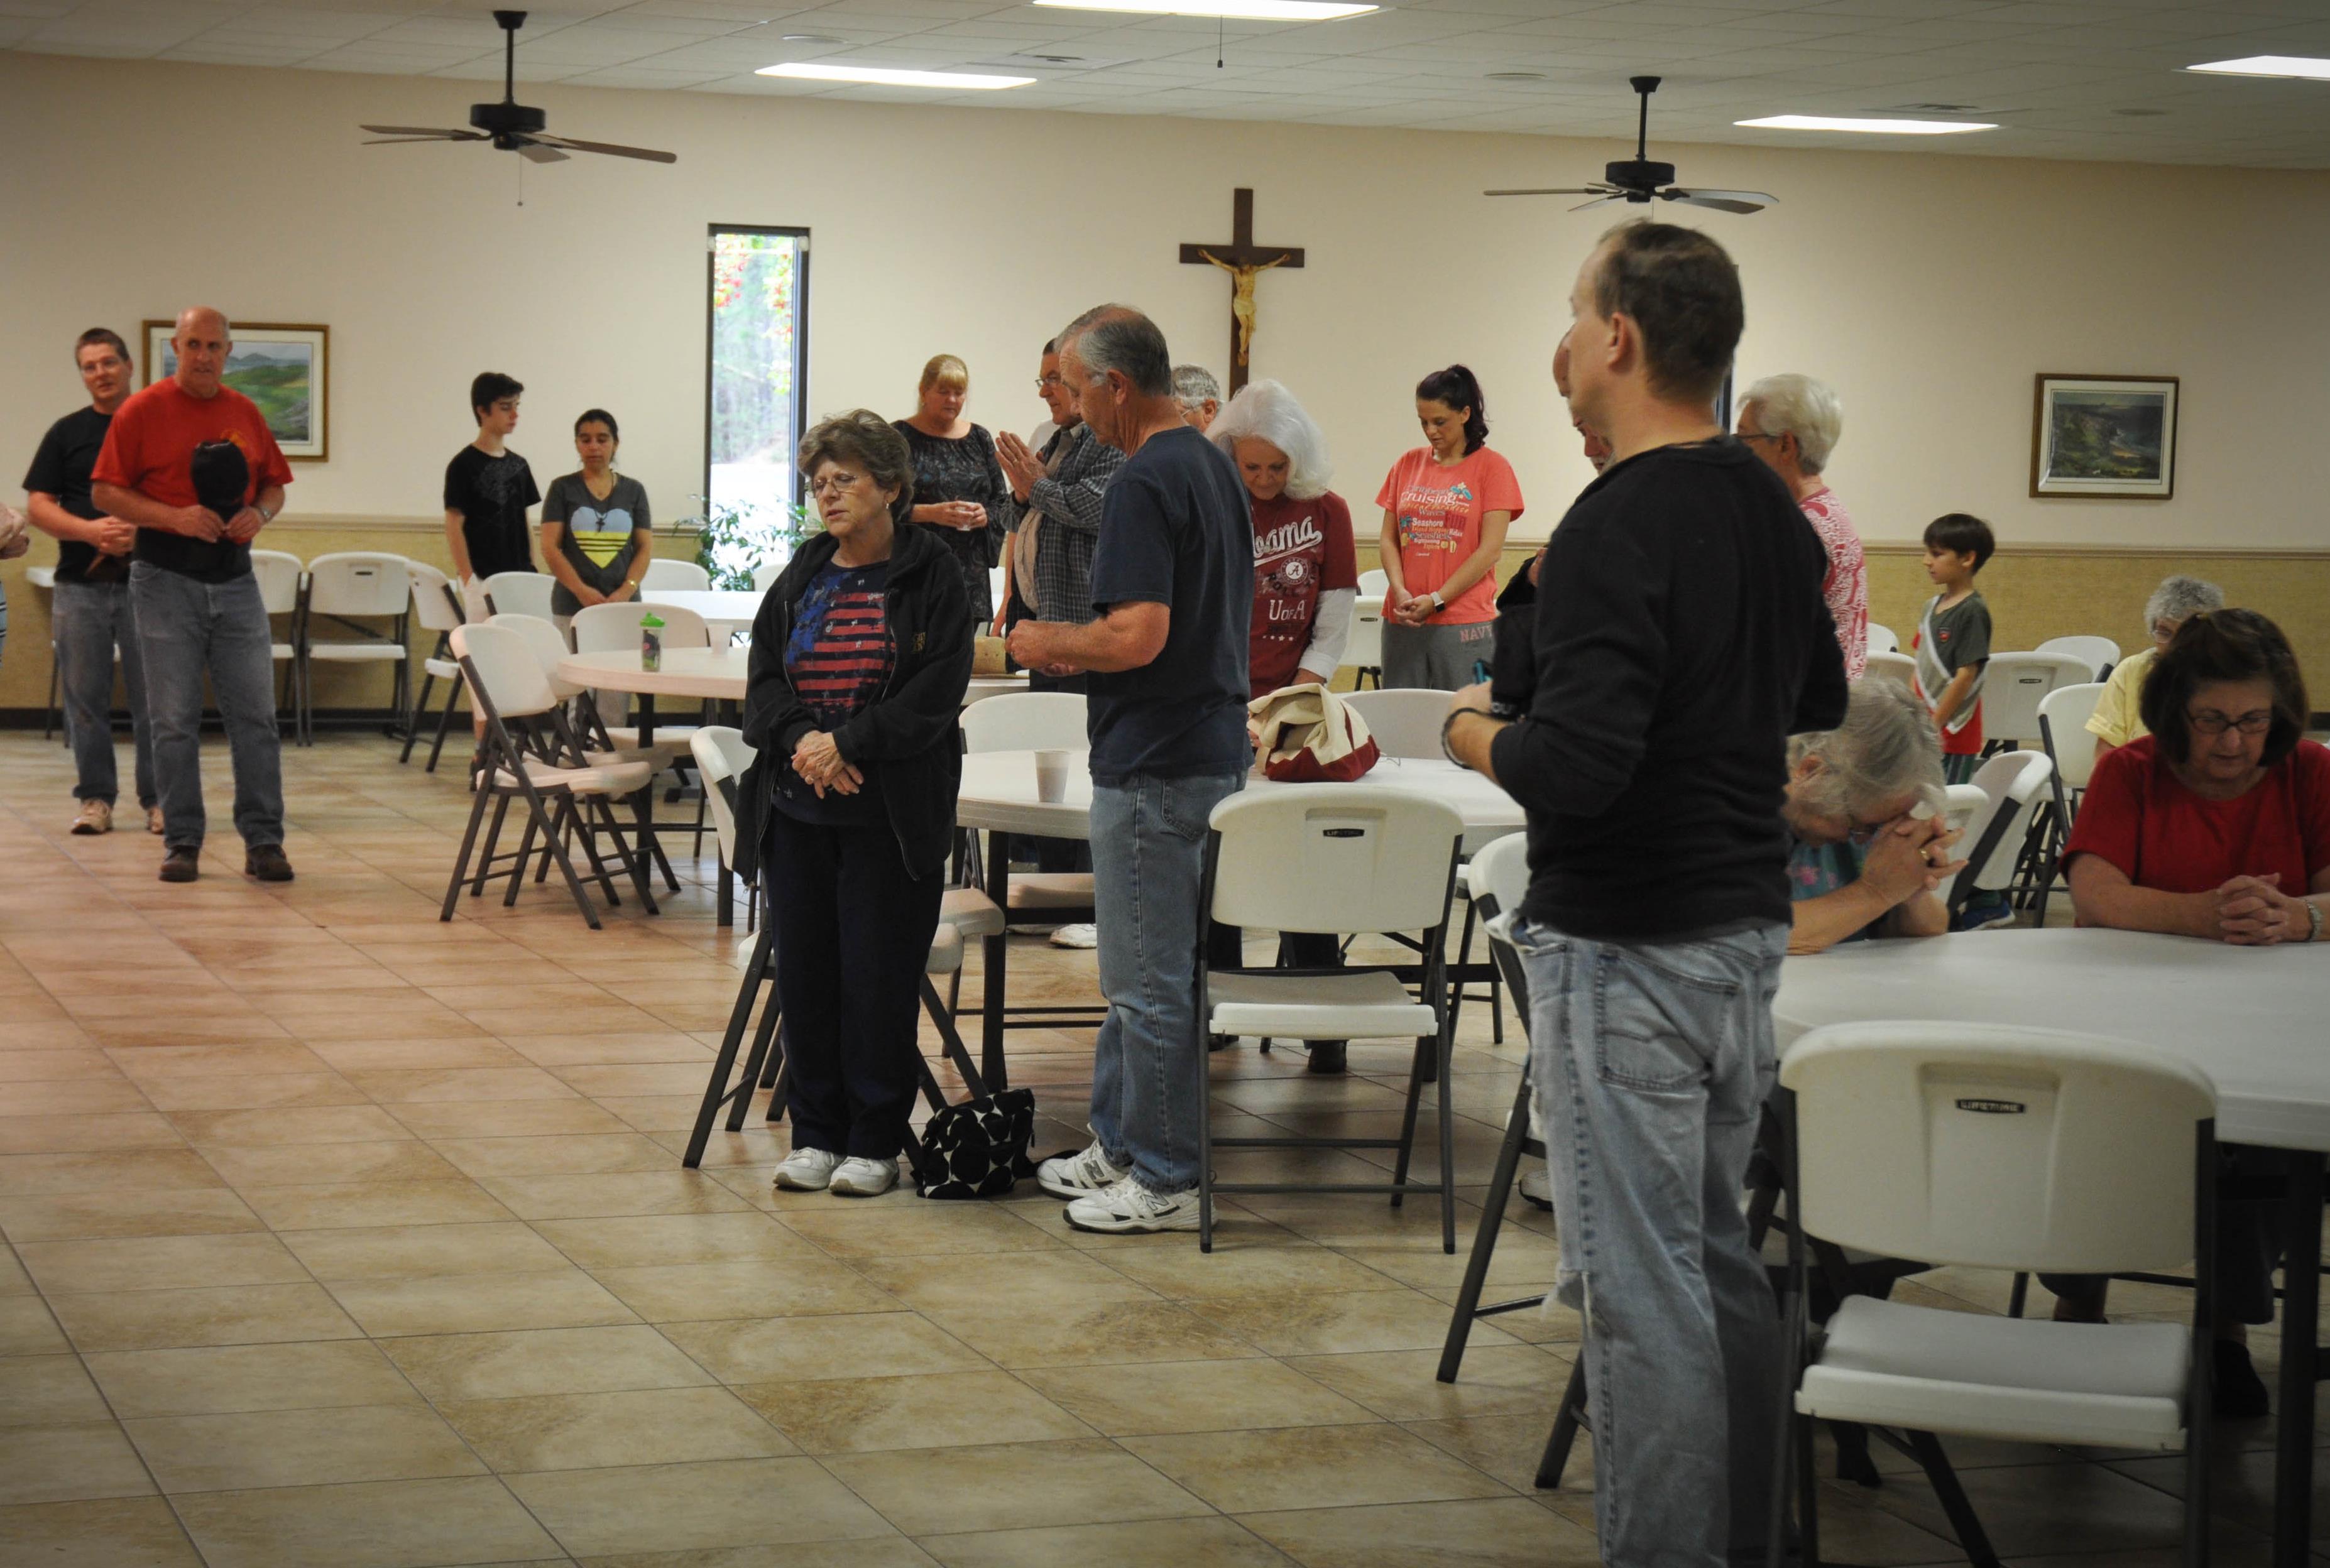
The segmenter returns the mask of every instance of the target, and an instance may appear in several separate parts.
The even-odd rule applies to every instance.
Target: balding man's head
[[[193,307],[182,311],[171,343],[177,361],[174,375],[180,388],[194,397],[207,399],[216,395],[232,345],[231,330],[224,314],[211,307]]]
[[[1058,337],[1061,374],[1077,396],[1084,420],[1103,442],[1130,453],[1140,446],[1141,432],[1161,413],[1179,420],[1179,409],[1172,401],[1172,368],[1170,351],[1160,330],[1144,314],[1125,306],[1108,304],[1080,315]]]

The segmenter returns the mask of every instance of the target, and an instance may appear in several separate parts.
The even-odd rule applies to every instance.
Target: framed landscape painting
[[[328,458],[329,327],[323,326],[234,322],[232,326],[232,346],[223,381],[252,399],[263,412],[284,456],[293,461],[323,461]],[[144,385],[175,373],[176,358],[171,345],[175,321],[145,321]]]
[[[2170,498],[2174,492],[2179,384],[2176,377],[2101,377],[2041,373],[2036,380],[2031,496]]]

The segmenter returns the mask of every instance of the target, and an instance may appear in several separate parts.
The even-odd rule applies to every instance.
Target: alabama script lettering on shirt
[[[1402,490],[1399,512],[1400,536],[1403,545],[1453,553],[1464,547],[1465,524],[1474,507],[1474,495],[1470,486],[1461,481],[1446,486],[1409,486]]]
[[[1311,618],[1310,601],[1315,596],[1319,557],[1324,553],[1325,538],[1314,516],[1307,514],[1301,518],[1278,525],[1255,538],[1255,559],[1257,580],[1265,591],[1267,620],[1308,623]]]

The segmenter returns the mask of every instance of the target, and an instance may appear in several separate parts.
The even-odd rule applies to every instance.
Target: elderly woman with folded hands
[[[1790,774],[1781,813],[1792,840],[1788,875],[1794,909],[1790,954],[1814,954],[1843,941],[1871,938],[1937,936],[1947,930],[1947,913],[1936,893],[1942,881],[1964,866],[1949,855],[1956,838],[1941,815],[1942,766],[1937,731],[1914,696],[1887,682],[1866,679],[1853,685],[1844,723],[1833,731],[1796,736],[1790,744]]]

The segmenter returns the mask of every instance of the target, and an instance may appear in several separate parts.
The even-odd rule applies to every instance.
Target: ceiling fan
[[[588,152],[668,164],[677,161],[673,153],[545,135],[545,111],[516,102],[514,90],[515,43],[527,14],[522,11],[497,10],[492,14],[506,35],[505,99],[471,106],[469,130],[372,125],[359,126],[377,138],[363,145],[387,145],[415,142],[489,142],[498,150],[516,151],[530,161],[543,164],[565,160],[570,152]]]
[[[1570,210],[1578,211],[1615,202],[1646,204],[1655,199],[1747,214],[1777,203],[1776,197],[1762,193],[1672,186],[1675,172],[1673,165],[1646,159],[1647,116],[1650,97],[1661,85],[1660,76],[1639,76],[1629,79],[1640,99],[1636,158],[1614,162],[1605,166],[1605,181],[1579,188],[1486,191],[1488,196],[1520,196],[1550,194],[1582,194],[1596,198]]]

